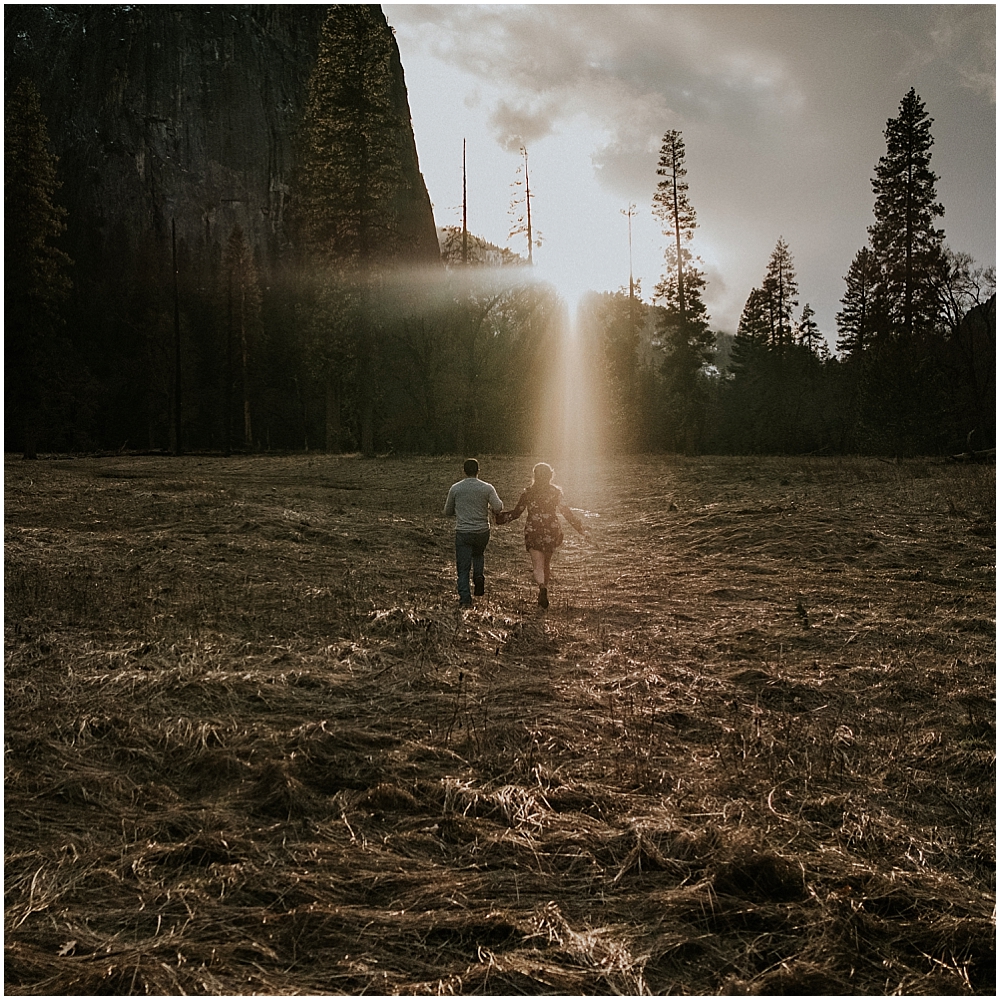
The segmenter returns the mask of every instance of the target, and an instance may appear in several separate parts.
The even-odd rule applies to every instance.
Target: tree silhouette
[[[765,347],[769,345],[771,340],[771,315],[768,303],[768,296],[762,288],[753,288],[750,293],[745,303],[737,328],[736,339],[745,344],[750,343]]]
[[[849,360],[859,359],[863,353],[871,347],[871,341],[878,324],[876,304],[879,285],[878,261],[870,248],[862,247],[855,256],[845,277],[846,289],[841,301],[841,309],[836,316],[838,332],[837,350]]]
[[[670,130],[664,134],[656,173],[660,178],[653,200],[653,212],[661,221],[664,234],[669,241],[665,251],[666,273],[653,298],[666,298],[669,306],[672,300],[682,323],[687,323],[689,290],[685,278],[685,269],[694,262],[688,245],[692,239],[697,225],[695,212],[689,201],[685,165],[685,147],[680,131]],[[668,285],[672,279],[674,283],[668,295]]]
[[[936,186],[937,177],[930,168],[931,150],[934,141],[930,129],[932,121],[912,87],[901,102],[898,117],[888,120],[885,131],[886,152],[877,163],[872,185],[876,198],[874,208],[875,222],[869,229],[870,246],[878,264],[880,290],[887,307],[888,333],[912,339],[915,334],[933,331],[937,321],[938,305],[935,288],[941,271],[943,231],[934,227],[934,220],[944,214],[943,206],[937,201]]]
[[[672,130],[664,133],[657,170],[660,179],[653,200],[653,212],[660,220],[668,240],[665,250],[665,272],[654,291],[654,299],[664,302],[657,329],[664,352],[662,371],[666,396],[667,435],[673,447],[690,452],[698,449],[704,422],[706,399],[705,368],[714,355],[715,337],[709,330],[708,315],[703,299],[705,280],[689,247],[697,225],[695,210],[689,200],[685,165],[685,147],[680,131]]]
[[[792,316],[794,308],[798,305],[797,296],[798,288],[792,256],[788,246],[780,236],[770,258],[761,288],[766,296],[770,321],[770,342],[780,352],[793,342],[793,329]]]
[[[797,325],[797,342],[807,348],[810,354],[821,357],[828,353],[825,341],[820,333],[818,325],[815,320],[815,311],[808,302],[803,308],[800,320]]]
[[[945,343],[942,355],[950,389],[949,417],[956,439],[965,433],[967,448],[985,448],[995,444],[996,394],[996,338],[995,334],[996,300],[995,268],[976,265],[971,255],[944,248],[943,278],[939,288],[939,298],[945,330]]]

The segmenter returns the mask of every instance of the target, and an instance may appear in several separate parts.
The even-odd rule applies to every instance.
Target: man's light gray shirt
[[[444,509],[445,516],[457,516],[456,532],[477,532],[490,531],[488,512],[491,507],[496,514],[503,510],[503,504],[492,485],[474,476],[468,476],[450,488]]]

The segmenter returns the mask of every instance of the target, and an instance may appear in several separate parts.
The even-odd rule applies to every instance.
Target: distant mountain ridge
[[[473,266],[498,267],[527,265],[527,260],[508,248],[499,246],[468,231],[465,235],[463,251],[463,233],[461,227],[454,225],[437,228],[437,237],[442,258],[446,265],[452,267],[460,266],[464,263]]]

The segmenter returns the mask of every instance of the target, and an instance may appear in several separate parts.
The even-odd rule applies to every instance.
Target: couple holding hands
[[[451,486],[443,514],[456,517],[456,542],[457,586],[461,607],[471,607],[470,570],[475,595],[479,596],[485,593],[484,552],[490,538],[489,511],[493,511],[496,524],[503,525],[517,519],[526,511],[525,542],[538,588],[538,603],[543,609],[548,607],[548,587],[552,554],[563,541],[559,513],[586,538],[587,532],[582,522],[564,501],[562,490],[552,482],[553,470],[547,463],[534,465],[532,483],[522,493],[514,509],[506,512],[493,486],[479,478],[479,464],[474,458],[464,462],[465,478]]]

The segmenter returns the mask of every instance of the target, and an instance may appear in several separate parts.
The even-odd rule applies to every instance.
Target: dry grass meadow
[[[129,457],[5,463],[6,994],[993,994],[995,990],[995,477],[993,468],[867,459],[630,458],[594,467],[556,467],[570,504],[588,514],[590,542],[568,529],[545,613],[536,607],[519,523],[497,530],[487,553],[487,596],[462,615],[453,582],[453,523],[437,515],[460,466],[454,458],[285,457]],[[483,459],[483,474],[511,504],[530,475],[531,458]]]

